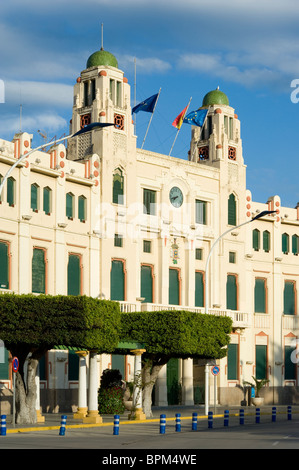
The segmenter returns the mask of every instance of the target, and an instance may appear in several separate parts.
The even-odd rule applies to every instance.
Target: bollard
[[[229,410],[225,410],[224,413],[224,426],[228,426],[229,424]]]
[[[160,417],[160,434],[165,434],[166,426],[166,416],[165,414],[161,414]]]
[[[276,407],[272,407],[272,422],[276,422]]]
[[[240,409],[239,418],[240,416],[240,425],[243,425],[244,423],[244,409]]]
[[[214,412],[210,411],[208,413],[208,428],[211,429],[213,428],[213,413]]]
[[[192,431],[197,431],[197,413],[193,413],[192,418]]]
[[[287,411],[288,420],[291,420],[292,418],[292,407],[290,406],[288,406]]]
[[[256,408],[256,423],[260,423],[260,408]]]
[[[66,415],[62,415],[61,420],[61,425],[59,434],[60,436],[64,436],[65,434],[65,428],[67,416]]]
[[[6,415],[1,415],[1,430],[0,435],[2,436],[6,436]]]
[[[113,431],[113,435],[119,435],[119,419],[120,419],[119,415],[115,415],[114,418],[114,424]]]
[[[181,416],[178,412],[176,415],[176,421],[175,430],[176,432],[180,432],[181,430]]]

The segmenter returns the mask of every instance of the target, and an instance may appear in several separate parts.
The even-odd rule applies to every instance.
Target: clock
[[[183,196],[182,192],[178,187],[174,186],[175,187],[172,187],[169,193],[169,198],[172,205],[177,208],[181,207],[181,206],[183,202]]]

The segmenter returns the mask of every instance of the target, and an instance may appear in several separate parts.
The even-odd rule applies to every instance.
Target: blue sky
[[[299,103],[294,102],[299,95],[299,2],[292,0],[279,1],[275,0],[187,0],[182,1],[158,0],[53,0],[49,2],[34,0],[12,0],[1,6],[0,25],[0,78],[5,84],[5,103],[0,103],[0,138],[11,140],[20,129],[20,104],[22,104],[22,129],[34,134],[33,145],[40,145],[42,141],[37,129],[48,135],[48,140],[68,134],[72,108],[73,86],[90,55],[101,47],[101,24],[104,23],[104,48],[115,55],[131,86],[132,107],[134,103],[134,58],[137,65],[136,103],[162,90],[145,143],[144,148],[168,155],[177,131],[171,124],[192,97],[190,111],[200,108],[204,94],[218,86],[226,93],[240,120],[244,159],[247,166],[247,188],[252,191],[254,200],[265,203],[271,195],[280,195],[284,206],[295,207],[299,199],[298,169]],[[172,152],[172,156],[186,159],[190,140],[191,126],[184,124]],[[138,147],[142,144],[149,119],[148,113],[137,113]]]

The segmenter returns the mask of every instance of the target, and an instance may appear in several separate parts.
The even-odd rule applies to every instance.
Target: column
[[[167,365],[164,365],[161,369],[158,376],[155,387],[155,405],[158,406],[168,406],[167,391]]]
[[[83,423],[88,423],[95,424],[102,423],[102,419],[98,411],[98,375],[97,356],[97,352],[93,351],[90,351],[89,368],[89,378],[88,401],[88,411],[87,416],[83,418]]]
[[[133,410],[129,417],[134,417],[135,420],[140,420],[147,419],[145,415],[142,408],[142,387],[141,380],[142,364],[141,359],[142,353],[146,351],[145,349],[138,349],[130,351],[135,355],[134,366],[134,379],[133,402]]]
[[[88,353],[87,351],[77,351],[76,353],[79,357],[79,373],[78,396],[78,409],[76,413],[72,416],[76,419],[83,419],[87,414],[88,409],[87,406],[87,385],[86,376],[87,378],[86,371],[86,357]]]
[[[41,423],[45,422],[45,417],[41,415],[40,400],[40,382],[39,365],[38,365],[36,373],[35,381],[36,387],[36,407],[37,423]]]
[[[183,360],[183,364],[182,385],[182,404],[186,406],[193,406],[194,404],[193,380],[193,361],[192,357],[187,359]]]

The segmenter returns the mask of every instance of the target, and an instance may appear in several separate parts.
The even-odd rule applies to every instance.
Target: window
[[[114,239],[114,246],[117,247],[122,247],[123,245],[123,236],[119,234],[115,234]]]
[[[228,274],[227,277],[226,290],[227,306],[226,308],[230,310],[237,310],[237,276],[233,274]]]
[[[156,215],[156,191],[147,189],[144,189],[143,192],[143,199],[144,213],[147,214],[152,215]]]
[[[44,211],[46,215],[50,215],[51,211],[51,189],[48,187],[44,187],[43,190],[43,211]]]
[[[151,253],[151,241],[147,240],[143,240],[143,252],[147,253]]]
[[[87,81],[85,81],[83,85],[84,87],[84,99],[83,106],[88,106],[88,94],[89,82]]]
[[[143,302],[152,303],[153,301],[153,271],[152,266],[145,265],[141,265],[141,297],[144,298]]]
[[[257,278],[255,279],[254,296],[254,311],[257,313],[266,313],[266,279]]]
[[[85,197],[81,195],[78,199],[78,217],[81,222],[85,222],[86,220],[86,199]]]
[[[77,254],[69,254],[68,264],[67,271],[67,295],[81,295],[81,256]]]
[[[123,173],[120,168],[116,169],[113,175],[113,203],[118,204],[123,204],[124,202],[124,180]]]
[[[231,225],[235,226],[236,224],[236,200],[234,194],[230,194],[229,198],[228,199],[228,225]]]
[[[254,229],[252,233],[252,244],[253,248],[255,251],[259,251],[260,247],[260,231],[258,229]]]
[[[298,255],[299,247],[299,239],[298,234],[297,236],[296,234],[292,236],[292,252],[294,255]]]
[[[10,288],[9,283],[9,244],[5,242],[1,241],[0,244],[0,289],[8,289]]]
[[[174,305],[180,305],[180,287],[179,270],[177,269],[170,268],[169,271],[169,304]]]
[[[296,307],[295,303],[296,295],[295,282],[293,281],[285,281],[284,288],[284,308],[283,313],[286,315],[295,315],[296,311]]]
[[[270,233],[268,231],[264,231],[263,234],[263,249],[265,252],[269,252],[270,250]]]
[[[284,379],[287,380],[296,380],[296,364],[292,359],[292,354],[295,348],[293,346],[287,345],[286,345],[284,349]]]
[[[35,183],[31,185],[31,208],[34,212],[38,212],[39,206],[38,202],[39,190],[39,186]]]
[[[196,200],[196,223],[207,225],[207,202],[205,201],[200,200]]]
[[[116,300],[121,301],[125,300],[125,279],[124,262],[121,260],[112,260],[111,272],[110,279],[110,300]]]
[[[289,235],[287,233],[283,233],[282,236],[282,251],[284,254],[288,254],[289,250]]]
[[[236,261],[236,252],[229,252],[229,263],[234,263],[235,265]]]
[[[227,350],[227,380],[238,380],[238,344],[229,344]]]
[[[32,293],[46,293],[46,271],[45,254],[45,250],[40,248],[33,248],[32,267]]]
[[[68,380],[71,381],[78,381],[79,377],[79,357],[74,350],[69,350],[68,353]]]
[[[9,354],[7,349],[5,348],[4,343],[1,339],[0,341],[0,380],[8,380],[9,378],[9,370],[10,372],[9,363]]]
[[[196,248],[195,251],[195,259],[198,260],[202,260],[203,254],[203,250],[200,248]]]
[[[204,273],[196,270],[195,275],[195,306],[198,307],[204,307]]]
[[[267,377],[267,345],[256,345],[255,349],[256,357],[256,373],[255,375],[258,380],[266,379]]]
[[[94,78],[92,81],[91,79],[91,100],[93,101],[96,97],[96,82]]]
[[[67,193],[66,196],[66,215],[68,219],[73,220],[74,210],[74,195],[71,193]]]
[[[7,180],[7,202],[9,205],[9,206],[13,207],[15,202],[15,182],[14,178],[10,177]]]

